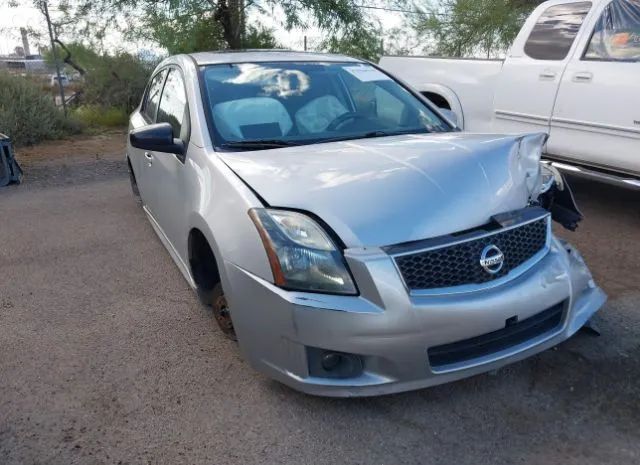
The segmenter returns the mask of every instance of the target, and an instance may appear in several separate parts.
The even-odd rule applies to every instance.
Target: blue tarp
[[[11,141],[6,135],[0,133],[0,188],[12,184],[18,184],[21,182],[23,173],[15,158]]]

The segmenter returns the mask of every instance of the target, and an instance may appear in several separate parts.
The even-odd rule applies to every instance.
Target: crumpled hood
[[[532,162],[537,170],[537,160],[524,160],[520,146],[535,144],[541,146],[546,135],[526,136],[529,143],[522,143],[524,136],[503,136],[450,133],[426,135],[408,135],[249,152],[219,153],[231,169],[258,193],[270,206],[296,209],[312,212],[329,225],[348,247],[385,246],[449,234],[486,224],[493,215],[522,208],[527,205],[532,174]]]

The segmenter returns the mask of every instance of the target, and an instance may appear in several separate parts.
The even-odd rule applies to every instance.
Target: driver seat
[[[334,95],[325,95],[312,100],[299,109],[295,114],[295,121],[300,134],[311,134],[324,132],[332,121],[349,111]]]

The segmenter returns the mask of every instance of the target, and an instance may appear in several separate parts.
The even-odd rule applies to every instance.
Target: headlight
[[[556,190],[560,191],[564,191],[564,179],[558,170],[554,166],[547,162],[540,162],[538,181],[534,186],[532,191],[530,191],[530,201],[533,202],[539,201],[542,196],[552,190],[555,186]]]
[[[540,169],[540,186],[538,190],[538,195],[543,194],[547,192],[555,185],[559,191],[564,190],[564,181],[562,176],[556,167],[547,162],[542,162]]]
[[[308,216],[292,211],[269,209],[251,209],[249,214],[258,230],[266,250],[274,277],[275,284],[281,287],[294,290],[355,295],[357,291],[340,251],[322,228]]]

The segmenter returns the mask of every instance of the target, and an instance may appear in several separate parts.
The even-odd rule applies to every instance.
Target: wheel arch
[[[189,231],[187,241],[187,265],[193,281],[197,290],[203,289],[210,290],[218,283],[223,282],[223,269],[221,259],[217,245],[210,231],[203,222],[192,226]]]
[[[449,109],[456,113],[458,120],[458,126],[462,129],[464,129],[464,112],[460,101],[456,93],[448,87],[440,84],[426,84],[419,86],[418,90],[422,95],[436,105],[442,108],[448,108],[440,106],[442,103],[446,103]]]

